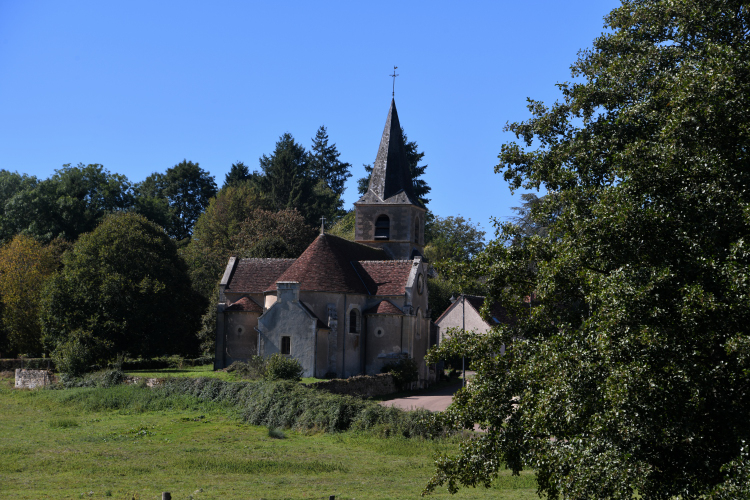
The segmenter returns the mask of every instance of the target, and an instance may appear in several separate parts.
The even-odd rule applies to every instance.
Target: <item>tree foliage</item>
[[[315,238],[316,231],[307,225],[302,215],[294,209],[289,209],[275,212],[256,208],[240,226],[236,235],[232,237],[233,255],[245,258],[298,258]]]
[[[131,184],[124,175],[110,173],[102,165],[94,164],[73,166],[66,164],[47,180],[39,181],[33,177],[2,171],[0,175],[0,200],[2,212],[0,219],[0,240],[7,242],[17,234],[25,234],[43,242],[49,242],[59,236],[71,241],[75,240],[80,234],[92,231],[105,215],[126,210],[133,206],[134,196]]]
[[[193,285],[205,298],[213,297],[213,291],[234,249],[233,237],[238,233],[242,223],[258,209],[269,208],[271,204],[265,195],[250,183],[244,182],[226,186],[211,200],[205,211],[196,222],[190,244],[180,250],[188,265]]]
[[[63,257],[63,269],[48,282],[42,301],[42,328],[46,347],[53,352],[53,357],[72,373],[79,372],[92,363],[113,359],[117,353],[126,353],[136,356],[152,356],[172,354],[193,354],[197,349],[196,333],[204,302],[192,289],[185,264],[178,256],[176,245],[162,229],[139,215],[128,213],[107,216],[93,232],[83,235]]]
[[[168,219],[164,227],[171,237],[179,241],[188,239],[192,234],[194,224],[217,192],[217,188],[214,178],[192,161],[184,161],[168,169],[165,174],[155,173],[148,177],[136,187],[139,197],[144,198],[142,212],[146,215],[158,216],[163,209],[165,200],[168,208]]]
[[[416,141],[409,141],[403,127],[401,127],[402,138],[405,146],[407,162],[409,166],[413,184],[414,194],[426,207],[430,200],[425,197],[432,190],[425,180],[421,178],[424,174],[428,165],[419,165],[425,155],[425,152],[419,152]],[[369,181],[373,168],[371,164],[364,164],[366,175],[358,180],[358,191],[360,195],[365,195],[369,187]]]
[[[20,353],[36,356],[42,353],[41,330],[39,319],[40,300],[45,283],[56,269],[59,262],[59,256],[52,246],[45,246],[28,236],[18,235],[0,249],[0,297],[2,301],[2,324],[8,344],[6,350],[14,356]]]
[[[478,223],[474,224],[470,220],[459,215],[446,217],[434,216],[430,217],[425,229],[425,256],[432,262],[449,261],[466,262],[483,250],[485,233]]]
[[[495,241],[469,264],[453,266],[452,275],[486,275],[491,292],[518,320],[486,336],[454,335],[431,358],[467,355],[477,373],[470,387],[459,392],[442,419],[453,426],[470,428],[477,422],[488,431],[465,442],[457,456],[441,456],[428,490],[446,482],[452,492],[460,485],[488,485],[503,462],[513,469],[535,468],[540,492],[550,498],[643,498],[668,499],[729,498],[747,491],[749,469],[745,444],[750,437],[750,339],[750,288],[748,240],[750,233],[750,10],[745,2],[724,0],[696,1],[626,0],[606,18],[607,29],[571,68],[579,83],[559,85],[564,100],[549,106],[530,100],[531,120],[507,126],[521,142],[503,145],[497,168],[514,189],[544,188],[558,199],[534,209],[535,216],[551,222],[546,234],[523,231],[517,224],[502,224]],[[523,299],[535,292],[539,305],[530,309]],[[504,356],[498,354],[503,343],[509,346]]]
[[[277,142],[274,151],[270,156],[264,155],[259,160],[261,172],[253,177],[253,182],[262,191],[269,194],[272,205],[275,210],[296,209],[302,214],[309,225],[313,226],[320,223],[321,216],[333,220],[343,215],[341,198],[337,190],[343,191],[343,182],[348,175],[349,164],[340,162],[338,158],[339,154],[334,145],[328,147],[328,137],[323,126],[314,140],[311,154],[288,133],[283,134]]]

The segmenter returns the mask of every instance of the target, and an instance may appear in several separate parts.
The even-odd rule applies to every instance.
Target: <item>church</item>
[[[300,257],[293,259],[230,258],[221,281],[217,320],[215,369],[223,368],[235,361],[244,361],[254,355],[269,356],[277,352],[298,359],[304,370],[303,376],[348,378],[355,375],[380,373],[383,365],[405,357],[413,358],[419,366],[419,386],[434,382],[436,372],[425,364],[424,357],[430,344],[430,320],[428,312],[427,266],[423,259],[424,231],[426,209],[413,193],[413,185],[395,104],[392,100],[371,176],[367,193],[354,204],[356,216],[355,242],[321,232]]]

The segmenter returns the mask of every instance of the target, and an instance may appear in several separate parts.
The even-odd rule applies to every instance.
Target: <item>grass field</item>
[[[109,389],[86,389],[19,391],[11,389],[12,377],[0,381],[0,499],[82,498],[157,499],[162,491],[171,491],[173,499],[328,499],[331,494],[338,499],[389,499],[416,498],[433,471],[432,458],[435,453],[456,450],[455,440],[429,441],[416,439],[384,438],[350,432],[337,434],[280,432],[241,423],[225,408],[186,396],[153,403],[146,388],[120,386]],[[535,481],[530,473],[514,478],[506,470],[490,489],[464,489],[453,497],[444,489],[432,494],[432,498],[464,498],[537,499]],[[91,409],[105,407],[109,398],[131,399],[128,407],[114,411]]]

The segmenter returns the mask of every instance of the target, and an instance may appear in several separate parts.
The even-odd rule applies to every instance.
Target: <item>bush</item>
[[[381,368],[381,373],[390,373],[393,377],[394,381],[400,390],[404,390],[409,384],[418,380],[418,366],[415,360],[411,358],[402,358],[395,362],[388,363]]]
[[[266,359],[259,355],[255,355],[250,358],[247,363],[234,361],[225,371],[233,373],[240,378],[247,379],[252,379],[256,380],[264,377],[266,370]]]
[[[68,373],[62,373],[58,383],[49,387],[52,389],[60,389],[79,388],[83,387],[90,388],[110,388],[122,384],[124,377],[123,371],[115,369],[116,370],[108,370],[91,373],[88,373],[82,376],[74,376]]]
[[[152,391],[167,399],[178,397],[195,397],[209,402],[221,404],[237,410],[244,421],[252,425],[264,426],[275,429],[291,428],[301,430],[316,430],[330,432],[344,431],[349,429],[371,432],[384,436],[423,437],[428,438],[444,435],[446,431],[439,420],[426,410],[410,412],[395,408],[381,406],[377,403],[349,396],[337,395],[314,390],[297,383],[286,381],[230,382],[212,379],[172,378]]]
[[[276,353],[266,359],[266,367],[263,379],[271,381],[276,380],[292,380],[297,381],[301,380],[303,369],[300,363],[297,359],[289,357]]]

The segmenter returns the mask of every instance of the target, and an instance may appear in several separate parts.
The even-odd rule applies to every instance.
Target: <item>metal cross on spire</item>
[[[397,76],[400,76],[394,72],[397,68],[397,66],[394,66],[394,71],[392,75],[388,75],[392,77],[393,77],[393,84],[392,97],[395,97],[395,80]]]
[[[320,234],[322,235],[325,234],[324,231],[325,226],[324,225],[325,221],[325,217],[321,217],[321,230]]]

